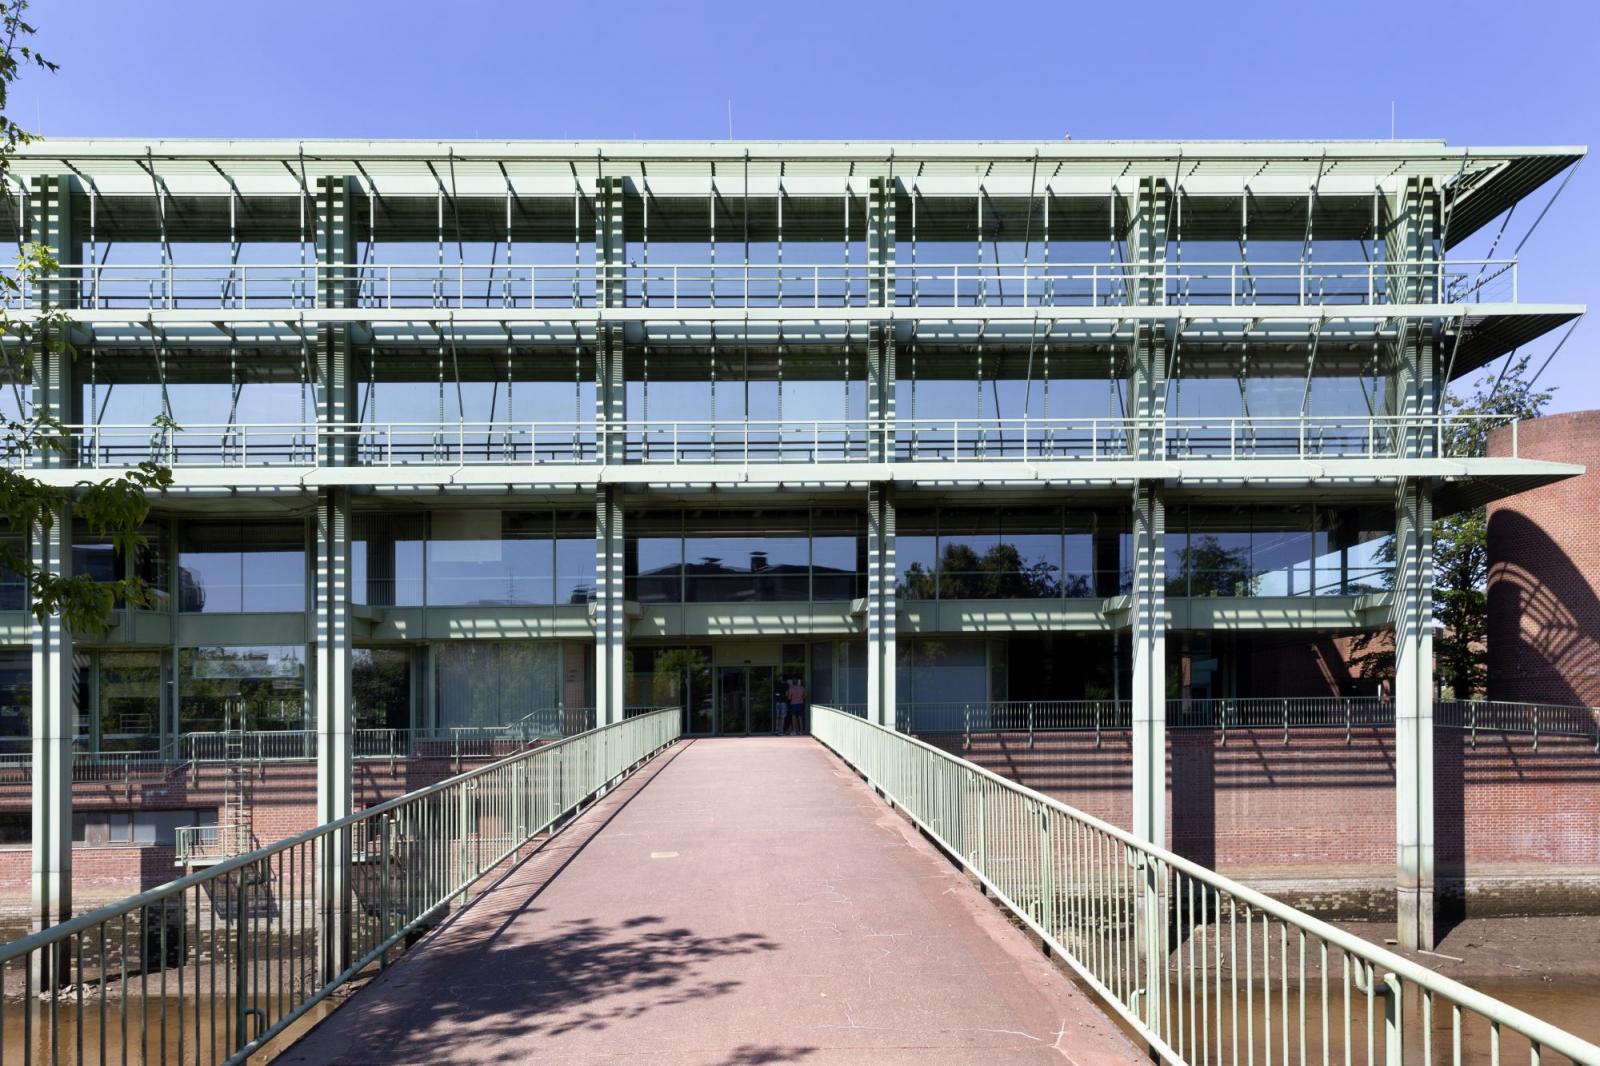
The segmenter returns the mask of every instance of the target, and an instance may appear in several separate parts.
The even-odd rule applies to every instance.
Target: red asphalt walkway
[[[1124,1063],[1145,1058],[1083,994],[912,828],[834,757],[809,737],[685,741],[659,757],[346,1003],[278,1060],[283,1063],[376,1063],[747,1064]]]

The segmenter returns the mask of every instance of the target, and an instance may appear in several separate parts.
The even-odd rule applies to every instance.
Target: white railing
[[[178,827],[175,832],[175,864],[181,866],[197,862],[218,862],[250,850],[251,842],[246,825],[226,826],[210,825]]]
[[[638,717],[556,741],[391,799],[0,946],[0,983],[11,995],[6,1016],[18,1027],[5,1035],[5,1062],[84,1062],[98,1033],[101,1062],[246,1062],[341,986],[388,959],[408,938],[434,927],[465,902],[474,884],[541,836],[559,826],[678,739],[682,726],[677,712]],[[211,827],[203,827],[186,846],[203,846]]]
[[[458,465],[568,465],[613,462],[632,464],[722,464],[854,462],[1108,461],[1142,457],[1167,460],[1386,459],[1406,456],[1463,458],[1483,456],[1489,428],[1511,425],[1510,458],[1518,457],[1517,421],[1503,416],[1251,416],[1041,419],[899,419],[887,424],[867,420],[635,421],[615,423],[602,429],[580,422],[514,422],[372,423],[339,427],[313,424],[207,424],[165,428],[129,424],[67,425],[74,439],[71,457],[79,469],[125,469],[146,461],[173,468]],[[9,457],[11,465],[29,467],[54,456],[22,453]]]
[[[13,310],[38,307],[40,293],[79,310],[269,309],[365,308],[374,309],[564,309],[594,307],[603,288],[619,306],[676,309],[724,307],[844,308],[870,306],[881,286],[899,307],[1127,307],[1135,299],[1181,306],[1362,305],[1517,302],[1517,260],[1508,260],[1317,262],[1172,262],[1148,265],[1114,263],[676,264],[348,264],[67,264],[54,276],[5,296]]]
[[[1600,1064],[1600,1047],[1125,831],[901,733],[818,704],[811,713],[811,732],[916,823],[1057,954],[1166,1061],[1176,1063],[1257,1061],[1273,1062],[1458,1063],[1487,1051],[1488,1059],[1539,1063],[1550,1052],[1582,1064]]]

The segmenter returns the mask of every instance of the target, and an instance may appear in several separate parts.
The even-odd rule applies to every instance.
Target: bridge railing
[[[663,710],[545,744],[232,859],[0,947],[0,981],[8,1004],[24,1000],[21,1023],[0,1018],[0,1060],[43,1061],[243,1061],[363,969],[387,964],[389,952],[409,936],[437,924],[481,876],[560,823],[681,735],[680,714]],[[20,1025],[20,1042],[4,1025]]]
[[[1488,1048],[1490,1061],[1541,1062],[1548,1052],[1585,1064],[1600,1064],[1600,1047],[1117,828],[906,735],[820,705],[811,713],[811,732],[915,822],[1056,953],[1167,1062],[1255,1061],[1258,1050],[1280,1062],[1462,1062],[1467,1048]]]

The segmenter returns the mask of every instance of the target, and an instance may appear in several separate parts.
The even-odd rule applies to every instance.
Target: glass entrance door
[[[776,686],[777,670],[775,666],[721,666],[718,671],[717,700],[717,731],[720,735],[771,734],[775,728],[775,707],[778,695]]]

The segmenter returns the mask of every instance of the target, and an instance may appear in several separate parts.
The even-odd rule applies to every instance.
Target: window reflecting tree
[[[1244,596],[1253,594],[1258,580],[1251,572],[1249,549],[1242,547],[1226,547],[1215,535],[1192,536],[1188,544],[1179,550],[1177,574],[1169,577],[1166,594],[1176,596]]]

